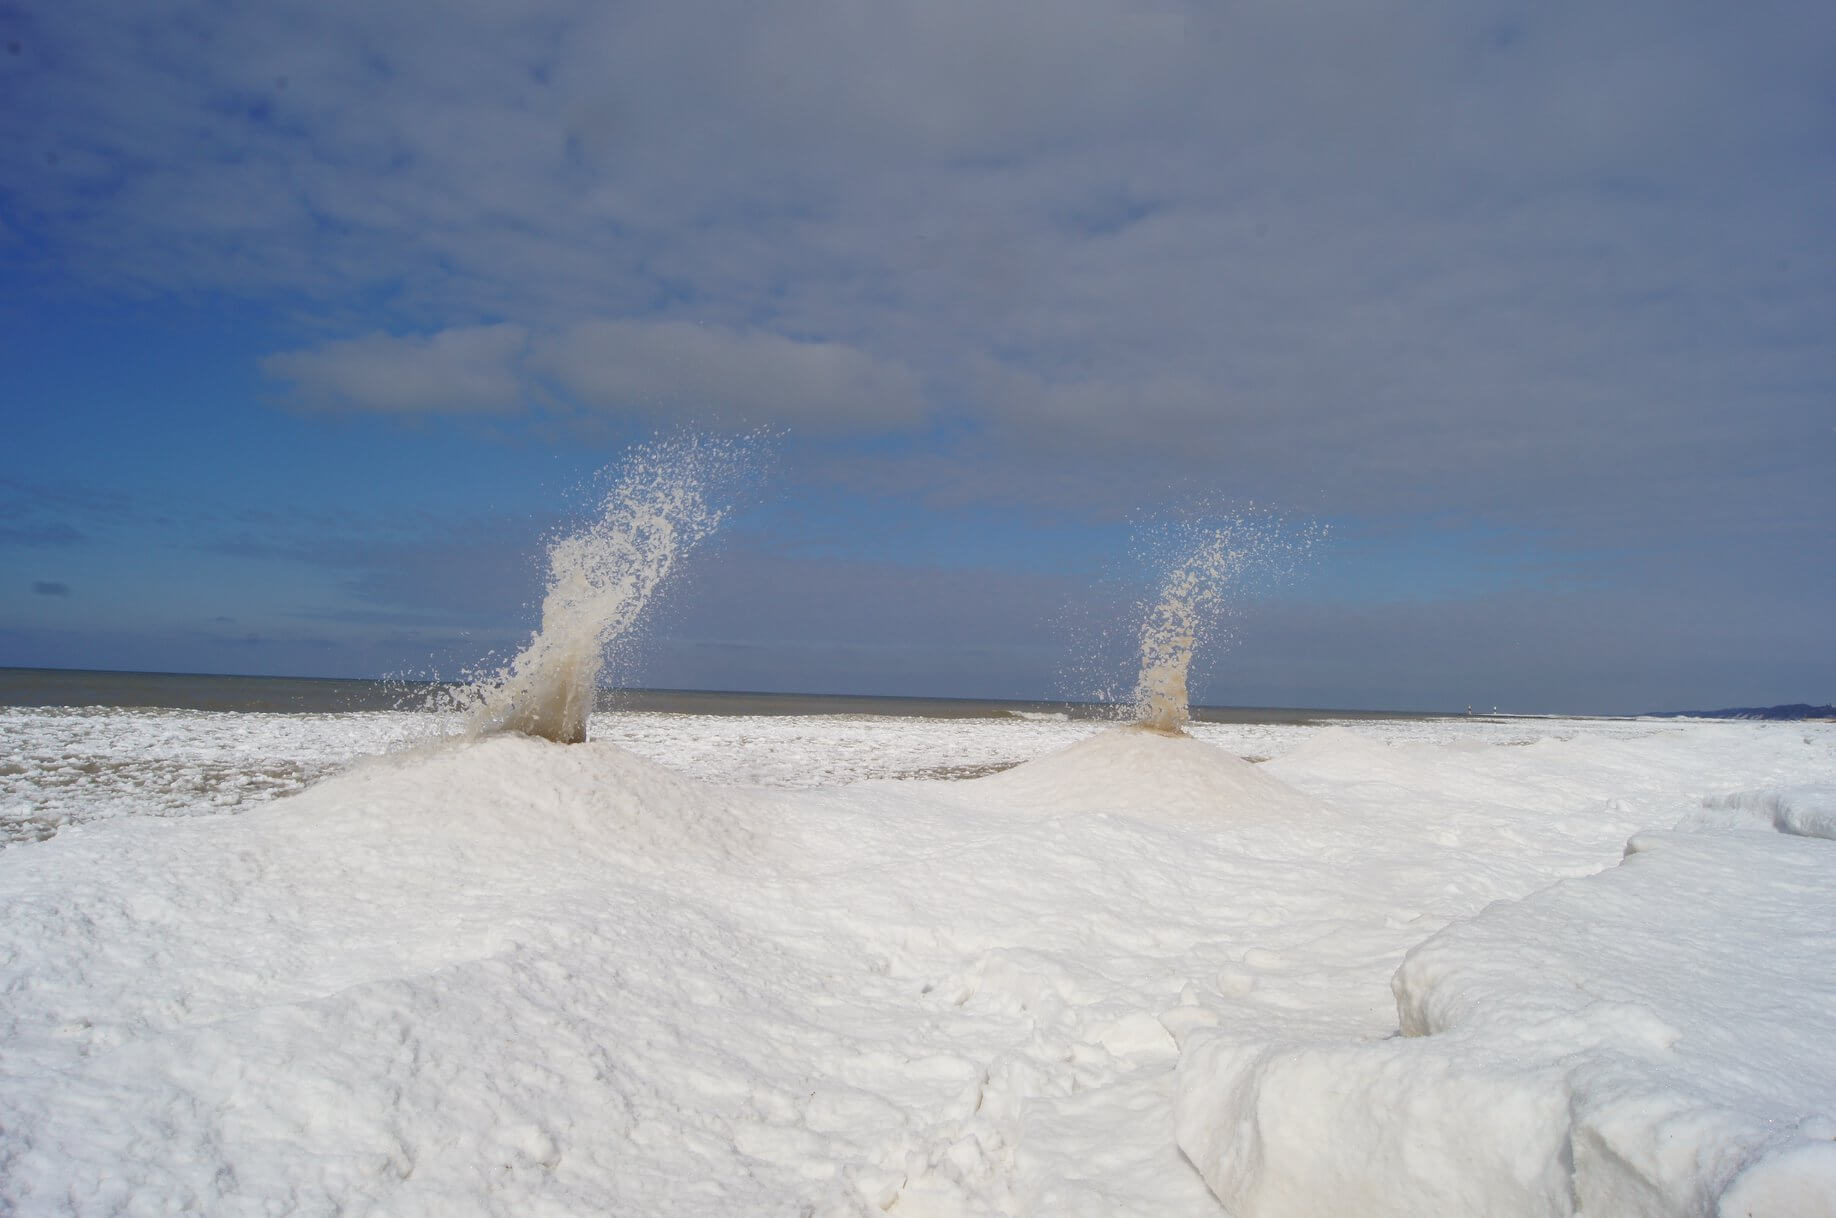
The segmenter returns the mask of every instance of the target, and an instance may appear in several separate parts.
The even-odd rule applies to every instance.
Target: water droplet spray
[[[471,736],[516,732],[564,743],[584,742],[603,667],[624,643],[680,559],[718,528],[730,508],[725,498],[751,469],[755,445],[749,440],[714,440],[701,436],[650,441],[629,452],[592,522],[551,542],[548,555],[549,574],[540,627],[525,648],[502,668],[475,680],[456,697]]]
[[[1247,575],[1274,578],[1290,573],[1295,560],[1309,549],[1321,532],[1317,527],[1291,532],[1275,518],[1238,515],[1220,524],[1184,524],[1155,530],[1147,547],[1164,568],[1154,601],[1145,606],[1139,640],[1139,666],[1135,690],[1135,724],[1144,730],[1178,735],[1190,718],[1189,674],[1196,652],[1217,637],[1221,620],[1232,610],[1231,594],[1240,590]]]

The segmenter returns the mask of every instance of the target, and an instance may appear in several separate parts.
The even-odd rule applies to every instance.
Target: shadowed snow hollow
[[[1836,840],[1836,782],[1804,785],[1780,790],[1765,789],[1737,792],[1705,799],[1703,808],[1683,818],[1678,825],[1678,829],[1738,829],[1771,830],[1786,834]]]
[[[1261,772],[1256,765],[1188,736],[1167,734],[1131,726],[1112,729],[1006,771],[961,784],[961,790],[975,800],[1018,811],[1052,814],[1105,813],[1193,826],[1259,823],[1326,818],[1326,810],[1298,791]]]

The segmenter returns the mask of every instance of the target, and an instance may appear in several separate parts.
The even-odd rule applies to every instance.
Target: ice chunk
[[[1402,1036],[1368,1043],[1246,1043],[1200,1028],[1184,1044],[1178,1117],[1180,1145],[1237,1218],[1338,1213],[1419,1218],[1715,1215],[1790,1218],[1836,1215],[1836,971],[1836,844],[1815,839],[1723,833],[1650,833],[1635,838],[1621,867],[1488,909],[1435,935],[1408,955],[1394,981]]]
[[[1742,791],[1705,799],[1701,810],[1683,818],[1678,828],[1744,828],[1769,830],[1801,836],[1836,839],[1836,784],[1808,784],[1786,788]]]

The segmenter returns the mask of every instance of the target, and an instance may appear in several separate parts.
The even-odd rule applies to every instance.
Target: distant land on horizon
[[[1760,708],[1731,708],[1709,711],[1679,711],[1651,712],[1650,717],[1675,717],[1774,720],[1836,719],[1836,706],[1828,705],[1816,706],[1802,703]]]

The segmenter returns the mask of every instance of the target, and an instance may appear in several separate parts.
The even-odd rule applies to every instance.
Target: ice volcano
[[[1166,733],[1131,725],[1114,728],[999,773],[960,784],[976,802],[1025,813],[1105,813],[1196,827],[1304,821],[1329,815],[1321,805],[1247,761],[1182,732]]]
[[[1157,600],[1144,617],[1140,640],[1140,667],[1136,688],[1137,725],[1147,730],[1168,734],[1179,733],[1189,718],[1188,676],[1194,653],[1206,626],[1215,618],[1229,580],[1246,566],[1248,554],[1244,548],[1232,545],[1229,531],[1221,529],[1201,537],[1162,579]]]
[[[1164,734],[1180,734],[1190,717],[1188,681],[1193,658],[1201,646],[1217,638],[1219,623],[1229,610],[1228,594],[1252,573],[1272,574],[1299,550],[1311,544],[1312,533],[1302,533],[1298,539],[1285,536],[1273,520],[1237,516],[1217,525],[1167,527],[1147,542],[1147,550],[1158,556],[1165,571],[1158,582],[1156,599],[1145,608],[1139,638],[1139,665],[1134,694],[1135,718],[1139,728]]]
[[[1230,592],[1247,572],[1272,570],[1276,556],[1291,556],[1294,546],[1268,521],[1239,516],[1220,523],[1165,526],[1140,540],[1163,569],[1153,602],[1145,606],[1139,635],[1139,665],[1135,683],[1134,721],[994,775],[964,783],[974,800],[1007,809],[1047,813],[1107,813],[1193,827],[1302,821],[1330,815],[1320,804],[1248,762],[1185,733],[1190,718],[1188,676],[1197,649],[1216,635]]]
[[[719,526],[728,510],[719,495],[740,481],[751,460],[747,442],[681,437],[650,442],[631,450],[591,524],[551,542],[548,555],[549,574],[540,627],[522,651],[503,668],[475,679],[456,699],[468,715],[468,735],[480,736],[512,731],[563,743],[583,743],[607,653],[626,641],[679,561]]]

